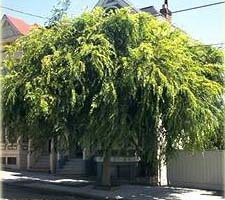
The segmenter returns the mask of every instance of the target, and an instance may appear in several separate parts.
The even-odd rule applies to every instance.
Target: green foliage
[[[225,123],[224,125],[225,117],[225,109],[224,105],[223,108],[221,105],[221,114],[218,119],[219,121],[219,125],[215,131],[215,134],[211,135],[211,136],[208,141],[207,141],[205,145],[205,149],[210,150],[224,150],[225,148]]]
[[[16,129],[18,134],[25,132],[34,138],[62,136],[66,138],[65,133],[70,137],[82,141],[83,145],[90,147],[93,151],[101,149],[103,154],[107,154],[113,149],[135,148],[137,153],[141,158],[145,166],[155,169],[157,161],[157,149],[164,143],[162,154],[169,156],[177,149],[183,148],[191,151],[206,148],[208,140],[213,137],[220,123],[224,81],[224,69],[221,52],[215,48],[200,46],[184,33],[167,23],[156,19],[148,14],[140,13],[135,14],[126,9],[117,10],[113,13],[106,15],[100,8],[74,19],[65,19],[50,28],[38,28],[27,36],[17,41],[13,46],[8,49],[5,63],[10,73],[3,78],[3,107],[4,121],[11,129],[11,133]],[[21,52],[21,57],[16,57],[16,52]]]

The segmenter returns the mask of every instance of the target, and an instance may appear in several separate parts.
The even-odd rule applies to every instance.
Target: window
[[[8,157],[7,162],[8,160],[7,164],[8,162],[8,165],[16,165],[16,157]]]
[[[8,150],[17,150],[17,144],[13,143],[9,145],[8,146]]]

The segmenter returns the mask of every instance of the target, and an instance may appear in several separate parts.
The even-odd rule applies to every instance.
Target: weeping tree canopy
[[[110,154],[111,149],[135,148],[145,165],[154,169],[158,146],[164,142],[163,154],[170,155],[178,148],[190,150],[207,148],[208,140],[214,136],[219,124],[219,120],[223,106],[224,67],[222,65],[222,52],[209,46],[203,46],[192,39],[186,34],[166,22],[159,20],[145,13],[132,13],[127,9],[121,9],[111,13],[106,13],[101,9],[96,9],[89,13],[85,13],[78,18],[70,19],[65,18],[50,28],[40,27],[34,30],[27,36],[20,39],[7,49],[7,57],[4,61],[4,65],[8,68],[9,73],[3,77],[2,85],[3,111],[4,122],[12,135],[25,133],[34,138],[48,138],[58,136],[63,136],[66,132],[72,137],[77,138],[93,149],[102,149],[103,155]]]

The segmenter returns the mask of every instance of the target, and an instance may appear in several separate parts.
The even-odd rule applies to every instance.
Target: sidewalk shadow
[[[15,182],[21,183],[21,182],[25,183],[34,182],[40,182],[52,184],[58,184],[68,186],[73,186],[80,187],[88,185],[94,182],[92,181],[88,181],[83,179],[77,178],[75,178],[61,177],[46,173],[42,173],[38,172],[37,173],[24,171],[8,170],[7,171],[3,171],[6,175],[7,177],[3,177],[3,182],[12,182],[17,183]]]
[[[207,195],[214,196],[223,197],[225,200],[225,192],[223,191],[210,191],[206,190],[206,193],[202,193],[201,195]]]
[[[129,192],[130,193],[129,196],[126,196],[130,199],[137,200],[145,199],[146,200],[162,200],[160,199],[167,200],[179,200],[183,199],[181,197],[184,193],[188,193],[191,192],[191,189],[176,188],[168,187],[147,187],[147,186],[143,188],[141,192],[135,191],[134,189],[133,194]]]
[[[2,190],[1,197],[0,199],[5,200],[81,200],[78,198],[74,197],[70,195],[61,194],[57,193],[44,191],[36,190],[35,190],[31,188],[25,188],[13,185],[7,185],[3,184]]]

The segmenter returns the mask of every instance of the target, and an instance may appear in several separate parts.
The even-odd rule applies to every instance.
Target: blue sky
[[[179,27],[188,33],[194,38],[208,44],[216,43],[220,43],[225,41],[225,11],[225,4],[221,4],[213,6],[204,8],[185,12],[174,14],[172,17],[172,21],[175,25]],[[4,6],[42,16],[46,17],[51,16],[51,11],[52,7],[56,4],[57,0],[2,0],[2,6]],[[169,0],[169,6],[171,11],[174,11],[197,6],[207,4],[216,3],[222,0]],[[78,16],[86,10],[91,10],[98,1],[99,0],[71,0],[71,6],[67,13],[71,16]],[[129,0],[132,4],[138,8],[144,7],[152,5],[158,10],[162,7],[163,0]],[[29,23],[35,23],[44,24],[45,20],[33,17],[2,9],[2,14],[9,14],[21,18]]]

